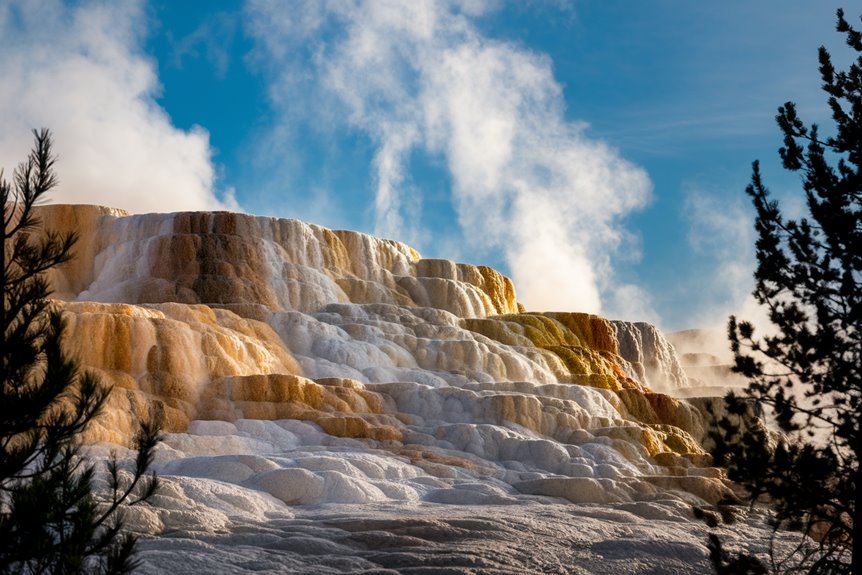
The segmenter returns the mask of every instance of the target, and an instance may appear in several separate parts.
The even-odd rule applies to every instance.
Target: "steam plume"
[[[273,73],[273,102],[290,115],[290,108],[308,106],[318,111],[317,120],[336,129],[348,127],[368,135],[376,149],[374,164],[376,233],[408,240],[417,224],[404,192],[410,154],[420,153],[443,160],[452,181],[452,199],[463,235],[473,248],[502,251],[527,307],[601,311],[603,293],[618,301],[637,291],[614,281],[611,254],[629,247],[620,219],[648,202],[651,185],[644,171],[621,158],[614,149],[585,135],[586,124],[567,120],[561,86],[554,79],[550,59],[525,48],[483,36],[473,20],[490,9],[482,2],[306,2],[286,11],[278,2],[251,0],[248,4],[249,30],[259,41],[260,59],[268,62]]]
[[[70,6],[55,0],[35,2],[13,0],[0,6],[0,59],[3,63],[0,78],[0,115],[4,123],[0,139],[0,164],[9,172],[27,155],[32,128],[48,127],[54,132],[59,158],[60,187],[52,196],[53,202],[94,203],[123,208],[133,212],[238,208],[232,198],[219,199],[213,191],[215,179],[208,133],[198,126],[188,131],[178,130],[155,100],[160,88],[153,63],[142,54],[141,45],[147,16],[140,2],[84,2]]]

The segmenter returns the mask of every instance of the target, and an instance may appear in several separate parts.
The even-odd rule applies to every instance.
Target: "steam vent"
[[[67,345],[90,370],[115,387],[107,411],[88,431],[91,452],[124,452],[139,418],[154,409],[164,414],[166,436],[154,466],[164,482],[153,506],[130,511],[129,523],[143,534],[141,573],[216,573],[689,573],[707,570],[706,534],[716,530],[732,544],[739,536],[729,529],[711,528],[694,516],[734,494],[704,449],[711,400],[681,400],[689,383],[672,346],[652,324],[609,320],[585,313],[524,310],[511,280],[490,268],[424,258],[407,245],[351,231],[336,231],[298,221],[218,212],[130,215],[111,208],[48,204],[37,209],[47,229],[79,233],[75,260],[51,275],[68,324]],[[751,540],[768,540],[769,529],[751,526]]]

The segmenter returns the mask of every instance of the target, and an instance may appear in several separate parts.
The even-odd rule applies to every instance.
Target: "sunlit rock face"
[[[293,220],[277,219],[222,212],[204,212],[124,216],[116,210],[87,206],[48,206],[40,208],[41,215],[57,231],[76,231],[80,236],[77,261],[57,274],[56,285],[60,297],[116,303],[158,303],[169,302],[247,307],[260,305],[268,309],[313,312],[330,303],[383,303],[443,309],[463,318],[518,312],[511,280],[489,268],[438,260],[422,260],[417,252],[404,244],[349,231],[335,231]]]
[[[653,325],[642,322],[612,321],[619,344],[619,353],[632,364],[639,379],[649,386],[659,390],[667,391],[687,387],[688,383],[686,375],[680,364],[674,348],[665,338],[663,334]]]
[[[592,504],[636,506],[635,516],[689,521],[691,505],[707,505],[733,496],[720,471],[711,467],[702,445],[707,426],[701,408],[658,392],[682,391],[689,384],[673,348],[655,327],[572,312],[527,313],[519,306],[512,281],[490,268],[422,258],[409,246],[350,231],[335,231],[301,222],[228,213],[126,214],[93,206],[44,206],[38,209],[47,229],[78,232],[77,259],[51,276],[68,325],[67,345],[87,367],[115,386],[108,410],[90,432],[90,439],[123,444],[130,438],[139,419],[154,411],[163,415],[167,433],[155,466],[168,480],[159,506],[134,516],[141,532],[198,531],[212,534],[248,524],[263,525],[273,514],[291,518],[317,505],[375,505],[392,510],[454,504],[465,506]],[[179,513],[205,488],[224,494]],[[685,565],[706,562],[706,547],[695,545]],[[510,572],[533,572],[526,563]],[[319,549],[336,549],[328,539]]]

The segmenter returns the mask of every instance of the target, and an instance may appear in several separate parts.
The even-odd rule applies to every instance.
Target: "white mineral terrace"
[[[350,231],[335,231],[300,222],[228,213],[126,214],[105,207],[56,205],[38,209],[47,229],[78,231],[77,259],[51,277],[68,321],[67,344],[87,367],[115,386],[109,409],[88,434],[95,454],[124,449],[140,417],[154,409],[164,414],[166,437],[154,465],[164,484],[152,507],[130,511],[129,522],[143,535],[143,573],[694,573],[708,570],[706,535],[712,530],[755,551],[767,551],[770,530],[752,522],[742,542],[726,527],[710,528],[693,513],[733,495],[720,470],[711,467],[703,445],[713,400],[679,400],[689,383],[673,348],[654,326],[568,312],[542,313],[522,309],[511,281],[490,268],[423,258],[409,246]]]

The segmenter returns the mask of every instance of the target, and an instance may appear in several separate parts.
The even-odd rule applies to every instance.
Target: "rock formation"
[[[128,214],[102,207],[57,205],[38,208],[46,228],[80,234],[75,261],[51,274],[68,323],[67,343],[85,366],[115,386],[109,408],[88,439],[125,444],[138,418],[154,407],[164,413],[168,437],[158,463],[165,476],[205,477],[267,494],[289,505],[336,502],[406,501],[448,503],[507,503],[552,498],[574,502],[647,502],[672,496],[687,502],[714,503],[732,494],[702,448],[705,420],[698,408],[664,393],[682,390],[689,384],[673,348],[654,326],[570,312],[527,313],[518,303],[512,281],[488,267],[425,259],[407,245],[350,231],[336,231],[296,221],[227,213]],[[173,515],[150,517],[150,530],[166,529]]]

